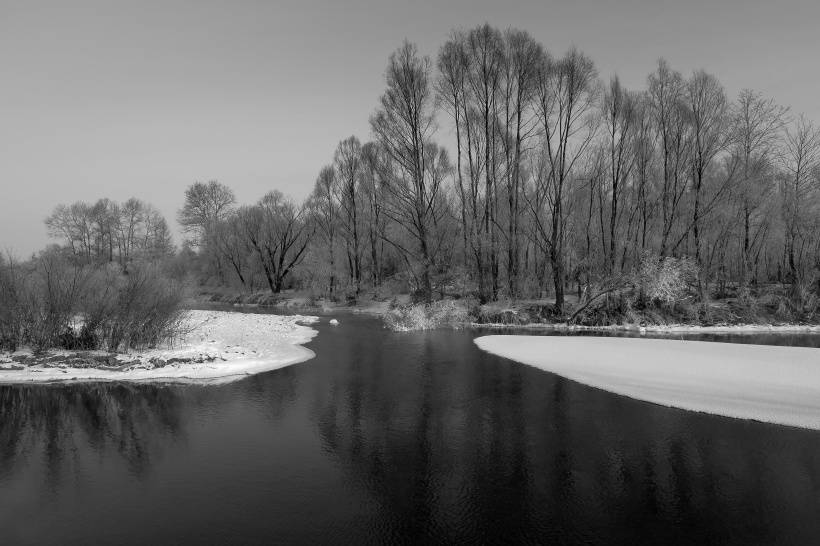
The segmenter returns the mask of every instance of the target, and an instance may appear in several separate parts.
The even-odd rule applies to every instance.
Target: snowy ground
[[[795,333],[820,333],[820,325],[781,324],[783,325],[751,324],[707,326],[681,324],[661,325],[619,325],[597,326],[571,325],[560,323],[553,324],[535,323],[522,325],[494,323],[472,323],[472,327],[504,329],[514,328],[519,329],[524,328],[529,329],[551,331],[622,331],[646,333],[665,333],[674,334],[678,333],[729,334]]]
[[[475,343],[485,351],[558,374],[581,383],[637,399],[689,410],[820,430],[820,349],[654,339],[565,336],[538,336],[493,335],[476,338]]]
[[[171,347],[154,349],[136,353],[116,355],[103,367],[73,367],[60,362],[77,355],[68,352],[50,353],[49,362],[35,365],[20,364],[25,352],[0,354],[0,383],[13,383],[67,381],[134,381],[227,382],[310,359],[315,353],[300,345],[311,340],[317,331],[302,324],[318,321],[317,317],[235,313],[219,311],[189,311],[185,318],[187,334]]]

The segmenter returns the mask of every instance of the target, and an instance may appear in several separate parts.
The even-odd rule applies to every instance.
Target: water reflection
[[[820,512],[820,436],[816,432],[691,413],[619,397],[473,350],[472,332],[437,332],[408,335],[383,333],[369,337],[367,352],[335,353],[333,374],[325,398],[316,398],[313,414],[325,450],[338,460],[352,482],[372,495],[379,510],[377,521],[388,537],[420,540],[542,541],[632,543],[651,540],[663,543],[772,541],[804,542],[820,535],[816,514]],[[322,355],[323,343],[333,344],[333,336],[317,339],[314,349]]]
[[[165,441],[178,439],[185,432],[181,420],[184,406],[178,390],[170,386],[114,384],[83,384],[79,385],[0,386],[0,412],[2,419],[0,430],[0,475],[10,475],[17,465],[26,464],[32,459],[42,456],[46,473],[45,479],[52,488],[58,487],[65,471],[80,471],[79,458],[90,451],[100,456],[116,453],[126,462],[129,472],[139,476],[148,471],[153,457],[158,456]]]
[[[608,543],[818,543],[820,527],[820,433],[676,410],[616,396],[481,352],[473,345],[474,331],[456,331],[398,334],[387,332],[373,319],[349,316],[335,329],[323,324],[309,347],[317,353],[316,359],[220,387],[96,384],[0,387],[0,541],[25,544],[152,543]]]

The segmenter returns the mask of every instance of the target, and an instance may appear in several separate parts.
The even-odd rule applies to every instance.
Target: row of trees
[[[224,285],[232,274],[244,288],[257,288],[257,279],[262,278],[271,292],[278,293],[284,288],[286,278],[304,258],[315,227],[306,216],[304,206],[299,206],[276,190],[269,192],[253,205],[237,207],[234,194],[229,188],[215,181],[205,183],[195,183],[186,190],[184,207],[180,210],[178,219],[185,232],[189,234],[191,243],[200,250],[200,257],[204,258],[205,275],[213,277]]]
[[[165,218],[152,206],[134,197],[121,204],[109,199],[101,199],[92,204],[80,201],[72,204],[59,204],[45,220],[49,236],[62,241],[64,246],[72,255],[85,261],[102,262],[118,262],[122,266],[135,259],[155,260],[173,254],[174,248],[169,228]]]
[[[433,61],[407,42],[390,56],[385,75],[386,87],[370,120],[372,142],[350,137],[339,143],[332,162],[321,169],[312,194],[299,206],[274,191],[252,206],[237,207],[231,190],[215,182],[189,187],[179,221],[190,231],[218,280],[256,288],[262,280],[276,293],[289,279],[333,296],[341,291],[351,295],[399,278],[428,300],[436,292],[474,293],[482,301],[552,295],[560,312],[569,289],[586,299],[612,280],[672,258],[690,258],[696,269],[693,293],[701,298],[733,292],[745,295],[775,281],[795,291],[817,281],[820,253],[820,130],[811,122],[755,91],[743,90],[731,101],[715,76],[699,70],[686,78],[661,59],[640,90],[627,90],[616,77],[602,83],[591,60],[575,48],[555,58],[525,31],[484,26],[452,33]],[[452,154],[436,138],[447,141]]]

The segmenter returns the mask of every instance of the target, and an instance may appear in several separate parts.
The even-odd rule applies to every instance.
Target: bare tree
[[[616,249],[618,242],[617,228],[619,221],[619,206],[635,161],[633,141],[635,137],[636,113],[636,98],[622,87],[618,78],[613,77],[603,97],[601,106],[606,134],[606,144],[608,155],[610,201],[609,222],[609,246],[607,254],[608,272],[611,276],[615,271]]]
[[[437,65],[439,75],[436,83],[437,99],[444,109],[453,119],[456,141],[456,164],[455,169],[460,210],[463,262],[466,267],[474,257],[477,261],[475,268],[481,269],[480,257],[476,251],[477,202],[475,184],[472,141],[468,113],[468,98],[467,80],[468,60],[465,48],[466,38],[462,32],[453,32],[450,38],[440,49]],[[466,152],[468,163],[468,188],[465,183],[463,159]]]
[[[249,254],[245,238],[243,236],[243,229],[242,218],[235,212],[217,223],[214,228],[213,239],[214,245],[222,260],[227,263],[234,272],[243,288],[247,288],[249,284],[247,259]]]
[[[777,105],[774,101],[748,89],[743,89],[731,109],[731,127],[734,151],[742,166],[742,177],[738,185],[742,218],[742,252],[740,282],[742,287],[746,287],[751,266],[753,243],[759,239],[763,222],[757,222],[755,216],[762,203],[769,197],[774,186],[770,177],[773,155],[784,127],[788,109]]]
[[[109,199],[101,199],[92,205],[84,202],[77,202],[70,205],[58,205],[45,221],[46,226],[50,237],[63,240],[73,256],[86,262],[117,262],[125,268],[134,258],[160,259],[173,253],[173,244],[169,228],[164,218],[154,207],[135,198],[131,198],[121,205]]]
[[[213,239],[214,231],[217,224],[228,216],[236,200],[232,190],[216,181],[205,183],[197,182],[186,188],[184,205],[178,212],[178,221],[185,233],[193,236],[192,244],[199,249],[200,253],[205,255],[205,259],[213,261],[220,282],[225,280],[223,265],[220,254],[214,250],[215,243]]]
[[[504,33],[505,58],[503,84],[505,134],[503,139],[506,163],[505,175],[508,210],[507,241],[507,278],[509,295],[514,298],[519,296],[520,240],[520,227],[522,180],[522,158],[529,140],[535,133],[538,126],[538,117],[536,113],[536,97],[538,93],[538,77],[540,65],[544,57],[543,48],[527,32],[510,29]]]
[[[272,191],[267,194],[254,206],[241,208],[238,212],[246,240],[257,257],[265,275],[269,287],[272,293],[277,294],[283,289],[287,275],[303,260],[307,246],[313,233],[311,227],[303,216],[304,209],[296,206],[279,191]]]
[[[337,181],[336,188],[339,194],[338,200],[340,204],[342,216],[341,226],[344,231],[349,274],[354,284],[357,297],[361,290],[361,259],[359,222],[360,206],[357,202],[358,186],[361,175],[361,144],[354,135],[339,143],[334,156],[334,163]]]
[[[424,298],[429,301],[432,295],[432,280],[433,258],[430,247],[430,234],[435,203],[441,184],[430,176],[429,158],[447,158],[443,151],[439,154],[431,154],[432,144],[431,139],[434,128],[434,104],[429,82],[430,74],[430,61],[428,57],[420,57],[414,44],[406,42],[390,56],[386,73],[386,89],[380,100],[380,106],[370,120],[372,130],[381,147],[389,157],[394,168],[393,173],[386,186],[394,198],[393,219],[399,223],[415,238],[418,250],[414,253],[421,265],[420,290]]]
[[[684,94],[684,98],[691,125],[691,167],[693,190],[692,218],[690,226],[694,239],[695,259],[698,266],[702,266],[702,248],[701,225],[703,217],[711,208],[727,187],[731,178],[731,174],[724,177],[712,194],[712,201],[705,208],[703,202],[707,172],[715,159],[725,148],[728,142],[727,122],[728,104],[723,88],[714,76],[703,71],[696,71],[687,83]],[[703,291],[703,280],[701,275],[698,282]]]
[[[662,167],[661,193],[660,197],[662,229],[659,256],[664,258],[669,251],[670,239],[680,217],[681,203],[688,187],[688,179],[685,173],[690,151],[689,120],[684,102],[684,79],[680,73],[672,70],[664,59],[659,59],[657,69],[648,77],[648,94],[650,107],[659,137]]]
[[[566,206],[568,187],[572,181],[571,175],[576,163],[584,154],[592,141],[597,129],[597,122],[591,114],[598,96],[597,74],[591,60],[576,49],[571,49],[560,61],[554,62],[547,58],[542,59],[539,75],[538,111],[542,128],[544,167],[536,181],[536,187],[531,205],[540,238],[549,255],[555,294],[555,308],[558,313],[562,312],[564,301],[566,223]]]
[[[368,244],[370,251],[370,262],[372,282],[374,287],[381,286],[384,249],[384,240],[386,236],[386,218],[383,212],[384,207],[385,189],[384,181],[386,169],[384,155],[377,144],[369,141],[362,146],[362,159],[363,165],[361,182],[359,187],[366,203],[366,220]]]
[[[314,190],[309,203],[314,215],[316,225],[321,236],[327,246],[329,266],[328,293],[333,298],[336,282],[335,246],[339,212],[336,197],[336,170],[329,165],[322,168],[315,184]]]
[[[802,115],[787,129],[780,158],[786,174],[783,181],[783,212],[785,228],[785,253],[790,282],[796,284],[802,280],[804,271],[801,249],[805,240],[813,236],[817,238],[817,233],[806,232],[805,228],[807,223],[806,213],[811,203],[817,200],[817,193],[820,188],[818,177],[820,173],[820,129]]]
[[[236,201],[233,191],[226,186],[216,181],[205,183],[197,182],[186,188],[184,206],[178,211],[178,221],[184,232],[195,235],[194,242],[200,246],[204,245],[210,233],[211,228],[219,221],[224,219],[229,213],[232,206]]]

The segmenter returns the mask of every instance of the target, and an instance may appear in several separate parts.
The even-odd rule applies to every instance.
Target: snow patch
[[[563,336],[490,335],[476,338],[475,342],[482,350],[557,374],[578,382],[632,398],[683,409],[733,417],[820,430],[820,350],[812,348],[771,346],[655,339]]]
[[[642,333],[646,332],[668,334],[688,333],[697,334],[756,334],[775,333],[820,334],[820,325],[781,324],[783,325],[758,324],[718,325],[706,326],[683,324],[655,325],[641,325],[633,324],[592,326],[561,323],[531,323],[527,324],[481,323],[472,322],[471,326],[477,328],[506,329],[526,329],[547,331],[568,332],[582,331],[597,332],[621,331]]]
[[[0,383],[50,382],[55,381],[140,381],[225,383],[313,358],[316,354],[300,345],[309,342],[318,332],[304,325],[318,321],[317,317],[236,313],[217,311],[188,311],[185,317],[185,335],[172,346],[144,351],[116,355],[116,361],[104,369],[93,367],[78,368],[59,364],[20,366],[12,358],[26,353],[0,354]],[[56,351],[49,356],[70,356],[72,352]]]

